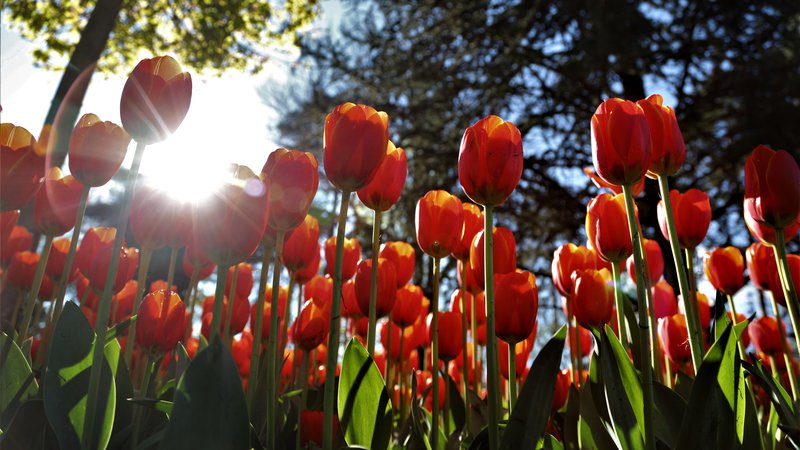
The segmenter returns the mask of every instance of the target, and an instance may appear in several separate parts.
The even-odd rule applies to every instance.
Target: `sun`
[[[169,145],[165,143],[147,149],[141,172],[144,178],[144,182],[167,193],[179,200],[192,203],[199,203],[210,196],[221,186],[229,176],[227,169],[229,163],[221,155],[208,151],[203,151],[194,146],[182,145]]]

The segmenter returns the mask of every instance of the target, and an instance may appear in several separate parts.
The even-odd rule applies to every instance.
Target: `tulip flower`
[[[624,193],[621,186],[609,183],[596,174],[592,167],[584,167],[583,171],[596,187],[609,190],[612,194],[616,195]],[[644,177],[632,185],[631,189],[633,197],[637,197],[644,191],[645,183],[645,179]]]
[[[45,269],[46,274],[52,277],[60,277],[64,271],[67,255],[71,242],[69,238],[64,237],[53,240],[51,251]],[[72,267],[71,271],[67,278],[70,282],[74,280],[78,272],[76,267]]]
[[[359,319],[363,317],[363,315],[356,296],[355,289],[355,284],[354,280],[348,280],[343,283],[342,288],[342,308],[341,312],[343,317],[347,317],[353,319]]]
[[[300,418],[299,429],[304,432],[299,433],[300,443],[300,448],[309,448],[314,447],[321,448],[323,444],[323,426],[324,412],[316,410],[304,410],[300,412]],[[338,416],[334,414],[331,438],[332,442],[335,438],[336,433],[339,428]]]
[[[517,262],[516,257],[516,242],[513,233],[510,229],[503,227],[493,227],[493,272],[496,274],[503,274],[515,271]],[[484,287],[484,277],[480,276],[484,271],[484,245],[485,230],[482,230],[474,236],[470,251],[470,265],[472,270],[477,274],[476,280],[481,287]]]
[[[208,259],[196,245],[190,243],[186,248],[183,254],[182,267],[185,275],[190,277],[197,270],[197,280],[202,280],[208,278],[213,272],[215,268],[215,264]]]
[[[649,272],[650,284],[655,285],[660,280],[663,275],[664,267],[664,258],[659,244],[655,240],[643,239],[642,242]],[[635,282],[637,278],[634,258],[632,254],[626,261],[626,267],[631,279]]]
[[[681,366],[691,359],[691,351],[689,343],[689,336],[687,326],[686,317],[680,314],[677,314],[659,319],[658,331],[661,347],[672,362]]]
[[[398,289],[410,282],[414,274],[415,262],[415,252],[413,246],[405,242],[397,241],[392,242],[388,242],[382,245],[379,257],[387,259],[394,265],[397,277],[397,287]]]
[[[0,259],[4,264],[9,262],[13,256],[15,254],[21,251],[29,250],[32,246],[33,242],[33,236],[24,226],[18,225],[14,225],[4,242],[0,243]]]
[[[473,295],[467,291],[466,313],[467,317],[472,318],[472,304],[475,304],[475,320],[478,324],[482,324],[486,321],[485,298],[484,292],[477,295]],[[451,297],[451,302],[452,310],[461,313],[461,291],[457,289],[453,293]]]
[[[130,228],[135,240],[143,249],[154,250],[166,246],[173,248],[179,248],[186,245],[187,237],[190,233],[191,219],[190,205],[177,199],[165,191],[145,184],[137,185],[132,199],[130,219]]]
[[[463,210],[461,201],[456,197],[443,190],[430,191],[417,202],[416,211],[416,232],[418,245],[425,253],[434,258],[442,258],[451,253],[459,243],[463,224]]]
[[[647,120],[642,107],[632,102],[616,98],[611,98],[600,104],[591,119],[591,140],[593,164],[596,172],[603,179],[609,183],[617,185],[630,185],[642,179],[648,171],[651,159],[651,139]]]
[[[566,403],[569,391],[571,376],[568,369],[562,369],[557,375],[554,393],[551,403],[551,412],[560,410]]]
[[[572,296],[573,286],[572,274],[577,270],[594,269],[599,269],[597,261],[599,258],[593,250],[583,246],[577,246],[571,243],[559,246],[555,251],[553,261],[551,266],[553,282],[557,289],[563,296],[568,297]]]
[[[691,249],[696,247],[704,240],[711,221],[711,208],[708,196],[705,192],[694,189],[690,189],[684,193],[680,193],[676,190],[672,190],[669,195],[675,220],[678,241],[681,247]],[[668,228],[666,212],[663,200],[658,203],[657,214],[658,220],[662,233],[666,239],[670,240]]]
[[[69,151],[69,163],[70,173],[84,185],[88,187],[98,187],[107,183],[117,173],[125,157],[131,138],[122,127],[108,121],[103,122],[96,114],[85,114],[78,121],[70,136]]]
[[[399,198],[407,177],[407,158],[404,150],[388,141],[386,155],[374,176],[368,184],[357,191],[357,195],[363,204],[374,211],[384,212],[391,208]]]
[[[260,338],[262,342],[266,342],[269,336],[271,329],[271,304],[267,302],[264,305],[262,317],[263,322],[262,323],[261,337]],[[254,304],[250,310],[250,320],[251,326],[256,322],[257,312],[256,304]],[[205,316],[211,317],[211,313],[203,313],[203,324],[205,324]],[[210,326],[210,319],[209,324]]]
[[[339,190],[349,193],[366,187],[376,174],[386,155],[389,141],[388,136],[388,117],[386,113],[365,105],[358,105],[351,103],[342,103],[326,116],[324,128],[324,144],[323,163],[327,179]]]
[[[582,326],[576,326],[576,332],[568,334],[566,343],[571,352],[581,359],[589,356],[592,352],[593,348],[592,333],[586,328]],[[576,343],[579,339],[580,344],[580,348],[577,347]],[[577,338],[572,337],[577,335]]]
[[[503,204],[519,183],[523,168],[523,150],[521,134],[513,123],[505,121],[499,117],[491,115],[480,120],[466,129],[462,138],[459,154],[458,167],[459,180],[467,196],[477,204],[495,206]]]
[[[234,267],[229,268],[225,283],[225,292],[230,296],[234,296],[237,298],[247,298],[250,294],[254,285],[254,281],[252,269],[252,265],[248,263],[243,262]],[[235,292],[231,292],[233,285],[234,272],[236,275],[236,279]]]
[[[744,286],[744,259],[739,249],[735,247],[729,246],[730,247],[717,248],[707,253],[705,260],[704,269],[706,276],[714,288],[732,296]]]
[[[443,312],[439,312],[438,355],[446,364],[459,356],[462,350],[461,341],[461,319],[460,314],[452,311],[447,311]],[[429,317],[428,330],[428,335],[431,340],[433,333],[431,322],[431,317]]]
[[[611,282],[611,276],[606,269],[596,270],[588,269],[573,271],[573,292],[571,297],[573,313],[577,322],[582,326],[587,328],[598,327],[610,322],[614,301],[614,294]]]
[[[591,200],[587,207],[585,226],[589,247],[593,249],[604,259],[611,262],[619,262],[631,255],[633,251],[630,236],[628,232],[626,211],[624,198],[622,194],[612,195],[604,193]]]
[[[135,280],[128,280],[121,290],[112,296],[112,302],[116,305],[111,309],[115,312],[111,319],[118,324],[130,317],[133,311],[134,298],[138,289],[138,282]],[[156,290],[149,291],[152,293],[158,292]]]
[[[390,313],[395,303],[395,295],[397,291],[396,271],[393,264],[388,260],[384,258],[378,258],[377,270],[378,282],[377,280],[376,315],[379,318],[384,317]],[[358,268],[355,279],[355,292],[359,307],[361,311],[365,316],[369,315],[370,299],[370,278],[373,267],[373,259],[367,259],[360,262]]]
[[[234,339],[231,344],[231,354],[238,369],[240,376],[244,379],[242,380],[248,382],[251,380],[248,379],[251,361],[250,360],[250,356],[254,339],[252,334],[248,330],[244,330],[237,339]]]
[[[313,299],[321,305],[329,303],[332,296],[332,287],[333,281],[330,276],[316,275],[304,285],[304,294],[303,296],[304,300],[309,300]]]
[[[330,321],[329,312],[325,308],[321,308],[311,301],[306,301],[301,310],[299,315],[295,320],[293,331],[293,339],[295,344],[304,351],[309,352],[324,342],[328,335],[329,331]]]
[[[88,271],[84,274],[89,280],[92,287],[98,295],[103,291],[107,281],[108,266],[111,264],[111,259],[113,256],[113,249],[112,245],[104,245],[96,250],[91,260]],[[116,292],[123,288],[126,282],[132,278],[136,271],[138,264],[138,250],[133,248],[124,248],[119,252],[118,263],[118,269],[111,286],[112,292]]]
[[[522,343],[518,344],[512,344],[515,355],[514,372],[515,372],[514,377],[515,380],[522,378],[525,372],[528,359],[533,348],[525,345],[523,340]],[[510,372],[509,361],[510,351],[509,344],[502,339],[498,341],[498,351],[500,374],[506,380],[510,380]]]
[[[7,211],[0,211],[0,247],[4,244],[11,234],[12,231],[17,224],[19,219],[20,211],[18,210],[11,210]]]
[[[16,126],[10,123],[2,123],[0,127],[0,211],[6,211],[19,209],[26,205],[33,197],[40,185],[40,180],[44,176],[46,168],[46,152],[44,146],[38,144],[33,135],[24,128]]]
[[[191,102],[192,90],[192,81],[189,73],[183,72],[179,63],[169,56],[161,56],[153,58],[141,60],[130,74],[123,89],[120,107],[120,118],[125,129],[138,143],[151,144],[162,141],[170,134],[174,133],[185,117]]]
[[[300,225],[305,219],[318,188],[319,180],[317,160],[311,153],[279,148],[270,154],[261,172],[261,177],[269,185],[269,226],[275,230],[288,231]]]
[[[409,284],[397,289],[395,296],[395,303],[390,315],[391,322],[400,327],[405,328],[414,324],[422,313],[423,299],[423,294],[422,290],[419,286]]]
[[[457,279],[459,286],[461,286],[468,292],[472,294],[483,292],[483,288],[479,283],[477,279],[483,275],[481,274],[476,274],[470,265],[468,259],[463,261],[459,260],[457,263]]]
[[[341,275],[343,280],[349,280],[356,274],[358,262],[361,258],[361,248],[357,238],[344,238],[343,248],[342,271]],[[336,243],[337,239],[334,235],[325,241],[325,250],[326,270],[329,276],[333,276]]]
[[[41,256],[37,253],[29,251],[22,251],[14,254],[11,258],[10,263],[7,269],[6,280],[13,286],[26,290],[30,289],[33,283],[36,269]]]
[[[774,246],[777,244],[777,239],[776,230],[768,225],[758,222],[753,218],[749,209],[745,208],[744,213],[745,224],[753,236],[760,242]],[[794,238],[800,228],[800,220],[783,228],[784,241],[788,241]]]
[[[708,297],[704,294],[700,292],[695,292],[695,300],[696,310],[699,314],[698,319],[703,330],[707,330],[710,326],[711,312]],[[681,298],[678,304],[679,313],[686,315],[684,304]]]
[[[496,314],[496,334],[498,338],[510,344],[515,344],[527,338],[531,333],[535,325],[538,308],[538,292],[534,275],[529,272],[519,270],[505,274],[497,274],[495,288]]]
[[[75,265],[85,276],[89,271],[96,252],[101,248],[107,247],[111,247],[115,238],[116,232],[116,228],[110,227],[93,227],[86,232],[83,237],[75,255]]]
[[[678,314],[677,298],[671,285],[665,280],[661,280],[652,287],[652,299],[655,318],[658,319]]]
[[[680,169],[686,158],[686,151],[683,137],[678,125],[674,109],[668,106],[663,105],[663,97],[657,93],[637,102],[642,109],[646,118],[651,139],[651,159],[647,175],[654,179],[660,176],[672,176]]]
[[[294,271],[293,276],[296,284],[301,285],[305,285],[313,278],[318,275],[321,263],[321,248],[318,241],[311,252],[311,258],[305,262],[303,266]]]
[[[34,207],[34,222],[38,230],[48,236],[58,236],[65,233],[75,226],[76,218],[83,187],[79,181],[72,176],[64,176],[59,168],[52,168],[45,177],[41,187],[36,193]]]
[[[158,349],[163,352],[171,351],[183,335],[185,314],[185,308],[178,294],[173,291],[162,290],[147,295],[143,300],[137,313],[138,318],[136,322],[136,343],[144,349]]]
[[[800,222],[800,169],[796,160],[785,150],[774,150],[764,145],[759,145],[746,160],[745,167],[745,194],[744,207],[756,222],[778,229]]]
[[[484,226],[484,216],[480,209],[477,205],[470,203],[462,203],[463,213],[463,225],[461,235],[461,239],[459,243],[451,254],[455,258],[460,261],[468,261],[470,256],[470,251],[471,245],[476,234],[482,230]]]
[[[748,331],[753,344],[758,352],[773,356],[782,354],[784,350],[784,346],[781,340],[781,334],[779,328],[779,322],[774,317],[768,316],[762,316],[752,321],[748,326]],[[782,322],[780,325],[783,328]]]
[[[782,283],[778,271],[775,270],[768,273],[768,287],[777,302],[783,306],[787,306],[786,297],[784,292],[782,289]],[[788,272],[794,286],[800,286],[800,255],[793,255],[787,255]],[[776,265],[772,267],[777,269]]]
[[[315,217],[307,214],[302,223],[288,233],[284,243],[282,259],[283,264],[290,272],[294,272],[308,265],[315,257],[319,259],[319,223]]]

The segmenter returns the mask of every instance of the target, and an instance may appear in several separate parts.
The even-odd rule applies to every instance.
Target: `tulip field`
[[[735,246],[699,251],[712,222],[710,197],[699,189],[669,190],[670,177],[680,177],[687,152],[674,110],[658,94],[636,101],[610,98],[585,115],[594,167],[584,170],[601,192],[586,205],[585,242],[560,245],[552,257],[552,282],[561,299],[565,318],[555,335],[538,338],[539,283],[533,273],[519,269],[514,232],[494,224],[523,176],[523,138],[515,125],[492,114],[464,128],[457,164],[460,190],[432,190],[416,201],[415,235],[382,243],[381,218],[400,199],[408,176],[406,151],[390,140],[390,116],[367,105],[341,102],[324,119],[324,149],[275,150],[265,155],[262,169],[232,165],[228,180],[207,200],[192,203],[141,182],[138,171],[150,145],[165,141],[177,130],[192,105],[192,78],[172,56],[160,56],[137,63],[120,94],[120,125],[85,113],[70,135],[67,167],[48,167],[50,128],[35,136],[18,124],[0,125],[0,262],[4,311],[0,344],[0,449],[579,449],[800,449],[800,394],[798,354],[800,255],[786,253],[800,226],[800,170],[796,154],[759,145],[739,170],[745,174],[744,218],[754,242],[744,253]],[[119,172],[130,147],[134,155],[111,223],[83,226],[89,195]],[[658,223],[672,255],[643,233],[637,211],[646,176],[658,182]],[[312,207],[322,175],[339,192],[335,230],[324,240]],[[746,285],[745,268],[750,282],[767,295],[769,307],[749,317],[737,312],[733,296]],[[351,198],[373,212],[371,241],[346,234]],[[152,255],[162,248],[170,253],[168,269],[153,277]],[[675,286],[663,279],[666,264],[675,265]],[[715,299],[698,292],[700,282],[714,286]],[[180,270],[190,279],[187,289],[174,285]],[[445,260],[455,261],[457,276],[441,270]],[[201,285],[215,273],[214,292],[204,292]],[[430,273],[424,286],[412,284],[418,272]]]

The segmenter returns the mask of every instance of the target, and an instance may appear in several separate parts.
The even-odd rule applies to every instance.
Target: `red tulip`
[[[674,175],[685,161],[686,155],[684,140],[678,125],[674,110],[668,106],[663,106],[663,97],[657,93],[637,102],[644,112],[651,138],[651,157],[648,174],[651,178],[656,178],[660,175],[669,176]]]
[[[745,194],[744,207],[756,222],[776,229],[785,227],[800,222],[800,169],[796,160],[785,150],[776,151],[764,145],[759,145],[746,160],[745,169]]]
[[[709,198],[705,192],[695,189],[690,189],[682,194],[675,190],[670,191],[670,198],[679,245],[683,248],[694,248],[702,242],[706,235],[711,221],[711,208]],[[665,206],[663,200],[658,203],[657,212],[658,220],[662,233],[667,240],[669,240]]]
[[[593,250],[583,246],[577,246],[571,243],[559,246],[555,251],[551,268],[553,281],[557,289],[563,296],[568,297],[572,296],[573,286],[572,275],[574,271],[582,269],[597,269],[599,258]]]
[[[130,228],[135,240],[143,248],[152,250],[167,246],[174,248],[179,248],[186,245],[192,224],[190,207],[188,203],[178,200],[167,192],[145,184],[139,184],[134,192],[131,205],[130,220]]]
[[[296,318],[293,329],[293,341],[299,348],[305,351],[311,351],[324,342],[328,336],[330,325],[330,311],[324,308],[321,308],[311,301],[306,301],[301,310],[300,315]]]
[[[703,330],[709,329],[710,324],[710,318],[711,318],[709,301],[706,295],[700,292],[695,292],[696,305],[698,310],[700,323]],[[684,304],[681,296],[679,295],[678,309],[680,313],[685,315]]]
[[[527,361],[530,355],[532,348],[525,344],[525,341],[523,341],[515,346],[515,379],[519,379],[523,377],[527,366]],[[502,340],[498,339],[498,355],[500,373],[504,380],[509,380],[509,344]]]
[[[659,244],[654,240],[646,239],[642,239],[647,264],[650,275],[650,280],[651,284],[656,284],[662,277],[664,269],[664,258]],[[626,261],[626,268],[632,281],[636,282],[636,268],[633,255],[630,255]]]
[[[310,215],[306,215],[305,219],[295,228],[289,232],[285,239],[282,258],[283,264],[290,272],[294,272],[304,267],[312,262],[315,257],[319,258],[319,224],[316,218]]]
[[[216,267],[214,263],[209,260],[195,244],[189,243],[185,249],[182,261],[182,268],[187,277],[191,277],[192,273],[197,269],[197,279],[202,280],[207,278],[212,274]]]
[[[560,410],[565,405],[567,400],[572,377],[568,369],[562,369],[557,375],[554,393],[551,403],[551,412]]]
[[[356,296],[355,289],[355,282],[352,280],[346,280],[342,286],[342,316],[354,319],[360,319],[363,315]]]
[[[469,261],[470,247],[475,235],[484,228],[484,217],[482,211],[477,205],[470,203],[462,203],[464,221],[461,234],[461,240],[452,253],[452,256],[460,261]]]
[[[520,182],[523,168],[523,150],[521,134],[513,123],[504,121],[499,117],[491,115],[480,120],[466,129],[462,139],[459,153],[458,168],[459,181],[468,197],[480,205],[502,205]]]
[[[254,281],[251,264],[242,262],[238,264],[238,272],[235,296],[237,298],[248,298],[254,286]],[[225,292],[228,296],[232,295],[231,290],[235,267],[230,267],[228,271],[228,276],[226,277]]]
[[[2,123],[0,127],[0,211],[6,211],[19,209],[26,205],[33,197],[40,185],[40,180],[44,176],[46,168],[46,152],[44,146],[38,145],[33,135],[24,128],[16,126],[10,123]]]
[[[309,282],[305,284],[304,291],[304,300],[309,300],[313,299],[321,305],[330,303],[330,299],[332,298],[333,280],[330,276],[315,275]]]
[[[293,276],[297,285],[304,285],[310,281],[313,278],[318,275],[321,263],[321,248],[318,242],[315,244],[314,249],[311,253],[311,259],[305,261],[305,265],[294,271]]]
[[[622,194],[612,195],[604,193],[591,200],[587,207],[585,226],[589,247],[593,249],[604,259],[611,262],[619,262],[631,255],[633,250],[630,237],[624,196]]]
[[[271,323],[271,305],[268,301],[264,303],[264,304],[261,340],[265,341],[269,338]],[[250,310],[250,323],[253,328],[256,321],[256,315],[257,311],[256,304],[253,304]],[[203,325],[206,325],[205,317],[208,316],[208,326],[210,329],[211,313],[204,313],[203,320]],[[279,322],[279,330],[282,329],[282,318]],[[203,334],[206,335],[205,331]],[[213,299],[212,304],[213,306]]]
[[[652,292],[653,310],[657,319],[678,314],[678,308],[676,295],[671,285],[665,280],[661,280],[652,286]]]
[[[595,173],[592,167],[584,167],[583,171],[590,179],[595,186],[601,189],[608,189],[612,194],[617,195],[623,193],[621,186],[609,183]],[[639,196],[644,190],[645,184],[645,178],[643,177],[637,182],[633,184],[631,188],[632,194],[635,197]]]
[[[461,315],[452,311],[447,311],[443,312],[439,312],[438,321],[438,357],[446,363],[456,358],[461,354],[462,348],[462,340]],[[428,317],[428,338],[432,339],[431,316]]]
[[[778,270],[773,248],[771,246],[761,243],[754,243],[749,246],[746,251],[746,262],[750,278],[754,285],[760,289],[765,290],[769,288],[771,273],[776,273]]]
[[[342,272],[342,279],[345,280],[351,279],[356,273],[358,262],[361,257],[361,248],[357,238],[345,238],[343,245]],[[327,274],[333,276],[335,257],[336,241],[337,237],[333,236],[325,240],[325,250],[326,270]]]
[[[254,253],[260,242],[267,224],[268,210],[269,206],[266,186],[252,171],[242,166],[236,166],[234,173],[234,179],[223,186],[216,194],[199,205],[195,227],[198,237],[201,250],[215,263],[222,266],[229,266],[244,260]]]
[[[510,229],[503,227],[493,227],[493,270],[495,274],[503,274],[515,271],[517,262],[516,257],[516,243],[513,233]],[[470,265],[476,276],[476,280],[481,288],[485,286],[484,272],[485,274],[484,259],[484,240],[485,230],[481,230],[473,239],[470,251]]]
[[[9,235],[4,242],[0,242],[0,261],[7,264],[15,254],[22,251],[28,250],[32,247],[33,241],[33,236],[24,226],[16,225],[12,229]]]
[[[19,218],[20,212],[19,210],[11,210],[7,211],[0,211],[0,246],[4,245],[6,241],[9,237],[14,228],[17,224]]]
[[[728,295],[733,295],[744,286],[744,259],[739,249],[735,247],[729,246],[730,247],[717,248],[707,253],[705,258],[704,269],[706,276],[715,289],[719,290]]]
[[[245,328],[248,321],[250,309],[250,305],[246,297],[240,297],[233,300],[233,308],[230,327],[232,336],[239,333]],[[213,313],[215,298],[213,295],[205,298],[202,304],[202,316],[205,320],[205,316]],[[224,295],[220,323],[220,329],[216,333],[221,333],[230,303],[228,297]],[[202,323],[202,333],[208,339],[212,317],[209,317],[208,324]],[[266,310],[268,303],[265,303]]]
[[[452,252],[459,245],[463,223],[463,210],[461,201],[456,197],[443,190],[434,190],[429,192],[417,202],[415,220],[417,240],[419,246],[425,253],[434,258],[442,258]]]
[[[423,312],[423,294],[422,290],[419,286],[408,284],[398,289],[395,295],[395,303],[390,315],[391,322],[400,327],[405,328],[414,324]]]
[[[476,315],[475,319],[478,325],[486,322],[485,295],[482,291],[480,293],[474,296],[473,302],[476,307]],[[456,289],[451,296],[451,306],[452,310],[461,313],[461,289]],[[471,324],[472,307],[470,303],[470,299],[474,295],[468,292],[466,293],[466,306],[467,322]]]
[[[231,353],[239,372],[240,376],[246,379],[249,375],[251,361],[250,360],[253,342],[253,336],[248,330],[244,330],[239,336],[231,342]]]
[[[131,316],[133,308],[134,299],[138,286],[138,282],[135,280],[128,280],[121,290],[113,295],[112,300],[117,304],[115,308],[116,316],[111,319],[117,323],[121,322]],[[151,292],[155,292],[152,289]]]
[[[384,317],[390,313],[395,303],[395,297],[397,290],[396,272],[393,264],[388,260],[384,258],[378,258],[378,263],[376,309],[376,318]],[[360,310],[365,316],[369,316],[370,298],[370,283],[371,273],[373,269],[373,259],[366,259],[359,263],[358,270],[355,279],[355,289],[356,297]]]
[[[772,292],[775,299],[781,305],[786,306],[786,302],[779,274],[777,270],[769,272],[768,284],[769,288]],[[789,254],[787,256],[787,260],[789,268],[789,274],[795,287],[800,286],[800,255]],[[777,269],[777,265],[774,267]]]
[[[107,281],[108,267],[111,262],[112,255],[113,237],[112,238],[112,244],[98,247],[92,258],[89,270],[85,275],[88,278],[93,289],[99,293],[103,290]],[[138,266],[138,249],[123,247],[119,254],[118,270],[112,287],[114,293],[122,289],[127,281],[131,279],[135,274]]]
[[[289,294],[287,286],[279,286],[278,301],[277,309],[279,318],[283,319],[285,316],[285,307],[287,298]],[[272,296],[272,286],[268,285],[265,289],[265,295],[266,303],[270,303]]]
[[[49,236],[58,236],[67,232],[75,226],[83,185],[72,176],[64,176],[59,168],[53,167],[45,177],[41,187],[35,195],[34,212],[34,222],[37,229],[42,233]]]
[[[158,279],[150,283],[150,286],[148,291],[149,293],[154,292],[160,290],[168,290],[177,291],[177,287],[175,285],[169,286],[165,280]]]
[[[324,412],[315,410],[302,410],[300,413],[300,422],[299,426],[301,431],[300,436],[300,448],[314,447],[321,448],[323,440],[323,430]],[[339,425],[338,416],[334,413],[333,418],[332,437],[331,442],[335,442],[335,438]]]
[[[414,349],[413,334],[413,329],[410,327],[403,328],[390,321],[382,326],[380,332],[380,338],[383,346],[387,351],[388,356],[394,361],[398,361],[402,359],[404,361],[408,360],[411,353]],[[401,333],[403,337],[403,355],[400,354],[400,343]],[[391,343],[388,342],[388,333],[391,332]]]
[[[300,225],[307,215],[312,201],[317,191],[319,180],[317,160],[311,153],[279,148],[270,154],[261,172],[262,179],[269,185],[269,226],[275,230],[288,231]]]
[[[170,134],[174,133],[185,117],[191,102],[192,90],[192,81],[189,73],[183,72],[179,63],[169,56],[160,56],[154,58],[141,60],[130,74],[123,89],[120,105],[120,114],[122,123],[126,131],[139,143],[150,144],[162,141]]]
[[[572,335],[576,332],[580,341],[580,357],[582,358],[588,356],[593,350],[592,332],[582,326],[577,326],[572,333],[567,333],[567,345],[573,355],[577,354],[578,350],[576,346]]]
[[[762,316],[752,321],[748,326],[748,332],[757,351],[769,355],[779,355],[783,353],[784,347],[781,339],[780,330],[778,329],[779,323],[774,317],[768,316]],[[780,327],[784,328],[782,322]]]
[[[748,329],[749,327],[749,323],[742,332],[739,338],[744,348],[748,347],[751,341]],[[739,323],[744,322],[748,318],[741,313],[737,313],[735,319],[732,312],[727,312],[728,316],[731,322]]]
[[[95,255],[98,250],[102,248],[111,247],[115,238],[116,232],[116,228],[110,227],[92,227],[84,235],[76,252],[74,262],[84,276],[89,272]]]
[[[680,314],[659,318],[658,333],[662,348],[671,361],[680,366],[687,362],[691,359],[691,350],[689,344],[688,330],[685,316]]]
[[[383,212],[389,209],[396,203],[399,198],[407,177],[407,158],[405,152],[402,148],[397,147],[389,140],[386,155],[373,178],[367,185],[358,190],[357,194],[362,203],[370,209]]]
[[[54,239],[52,245],[45,269],[45,273],[50,276],[56,278],[61,276],[65,268],[67,255],[71,241],[69,238],[62,238]],[[67,278],[70,282],[74,280],[78,272],[74,264],[73,265],[70,276]]]
[[[173,291],[166,291],[162,290],[147,295],[143,300],[137,313],[136,330],[136,342],[140,347],[148,349],[159,349],[164,352],[171,351],[184,334],[185,307],[178,294]]]
[[[573,293],[571,297],[573,313],[577,322],[587,328],[598,327],[609,322],[611,318],[614,301],[614,293],[610,275],[606,269],[596,270],[589,269],[573,271]]]
[[[12,285],[20,289],[30,289],[32,286],[37,265],[41,256],[37,253],[29,251],[22,251],[14,254],[7,269],[7,281]]]
[[[415,252],[413,246],[405,242],[397,241],[389,242],[382,245],[380,250],[379,257],[389,260],[395,267],[397,278],[397,287],[400,288],[410,282],[414,273],[415,263]]]
[[[131,138],[122,127],[108,121],[104,122],[94,114],[85,114],[78,121],[70,136],[69,153],[69,166],[71,174],[85,186],[98,187],[107,183],[119,169],[125,157]]]
[[[609,183],[617,185],[630,185],[642,179],[649,168],[651,157],[651,139],[647,121],[643,109],[635,103],[617,98],[611,98],[600,104],[591,119],[591,140],[593,163],[595,169],[599,176]]]
[[[353,192],[367,186],[376,174],[386,155],[388,144],[388,117],[386,113],[377,111],[369,106],[350,103],[342,103],[326,116],[324,131],[324,145],[323,162],[326,176],[335,187],[345,192]]]
[[[468,259],[463,261],[459,260],[457,263],[457,271],[456,275],[459,286],[463,287],[466,291],[472,294],[476,294],[482,291],[483,287],[478,283],[477,278],[482,277],[483,273],[477,275],[470,265]],[[466,272],[466,279],[462,279],[462,274]],[[466,264],[466,268],[464,271],[464,264]]]
[[[538,292],[535,277],[532,273],[519,270],[514,272],[496,275],[495,282],[495,311],[496,334],[499,339],[511,344],[515,344],[527,338],[533,330],[538,310]]]
[[[777,239],[775,229],[764,223],[760,223],[753,217],[750,209],[744,208],[744,214],[745,224],[751,233],[757,240],[766,244],[775,245],[777,244]],[[784,233],[784,240],[787,242],[791,240],[797,233],[800,228],[800,219],[798,221],[792,224],[788,225],[783,229]]]

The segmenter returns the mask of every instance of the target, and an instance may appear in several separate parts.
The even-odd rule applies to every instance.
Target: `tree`
[[[174,55],[183,65],[197,71],[206,70],[216,74],[231,69],[258,72],[273,52],[281,45],[294,45],[297,33],[317,16],[317,0],[292,0],[273,2],[266,0],[243,0],[198,2],[162,0],[98,0],[90,10],[82,0],[63,0],[48,2],[19,0],[3,2],[4,12],[24,37],[43,44],[33,54],[36,63],[52,69],[64,67],[64,72],[45,120],[45,125],[54,125],[54,142],[50,142],[52,165],[61,165],[66,157],[69,135],[75,123],[90,80],[95,68],[108,72],[127,70],[138,61],[142,53],[155,55],[166,53]],[[64,64],[67,54],[70,62]]]

